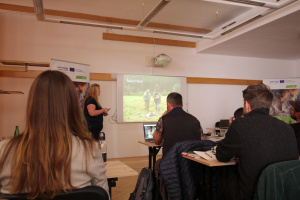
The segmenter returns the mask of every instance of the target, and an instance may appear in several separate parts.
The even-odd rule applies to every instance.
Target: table
[[[148,146],[149,154],[149,168],[151,168],[152,169],[154,174],[155,174],[155,168],[156,156],[161,148],[163,146],[161,145],[156,145],[156,144],[152,142],[142,141],[137,141],[140,143],[144,145]]]
[[[134,170],[122,162],[120,161],[111,161],[107,160],[105,168],[106,168],[106,175],[108,180],[109,192],[111,197],[111,188],[116,186],[116,181],[118,181],[118,177],[137,176],[138,174],[138,172]]]
[[[227,166],[234,165],[238,162],[234,160],[233,160],[229,162],[221,162],[217,160],[207,160],[203,158],[199,157],[195,157],[197,158],[188,155],[184,155],[182,154],[183,157],[197,162],[204,165],[209,167],[207,173],[208,179],[206,183],[206,187],[205,188],[207,192],[206,191],[206,196],[208,200],[212,198],[210,197],[211,183],[211,178],[212,180],[211,173],[211,167],[216,167]],[[202,191],[202,196],[205,190],[201,189]],[[204,178],[204,177],[205,176],[201,177]],[[203,174],[204,176],[204,171]]]

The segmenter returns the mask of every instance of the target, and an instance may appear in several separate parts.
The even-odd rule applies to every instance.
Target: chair
[[[257,186],[257,189],[254,200],[295,200],[300,198],[300,160],[291,160],[293,161],[288,161],[276,163],[271,165],[264,169],[259,179]]]
[[[70,192],[66,193],[62,193],[54,197],[52,200],[81,200],[85,199],[92,200],[109,200],[108,194],[107,193],[103,188],[96,186],[87,186],[87,187],[74,190],[73,190]],[[10,199],[27,200],[26,195],[27,194],[0,194],[0,199]],[[43,199],[39,197],[34,200],[41,200]]]
[[[170,150],[162,159],[160,164],[160,168],[161,172],[159,179],[164,182],[165,187],[167,191],[169,199],[175,200],[190,199],[197,199],[201,193],[199,195],[199,190],[203,184],[201,179],[204,175],[203,173],[205,170],[202,165],[188,159],[182,157],[181,153],[195,150],[200,151],[206,151],[211,149],[215,144],[214,142],[207,140],[188,140],[190,141],[177,142]]]

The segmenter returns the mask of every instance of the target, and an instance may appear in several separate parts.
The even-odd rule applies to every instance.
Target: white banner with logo
[[[85,97],[89,87],[90,75],[90,70],[89,72],[90,65],[77,63],[73,62],[64,61],[52,59],[50,64],[51,70],[57,70],[62,72],[69,76],[70,78],[74,83],[78,96],[81,106],[82,106]]]
[[[289,102],[293,100],[300,99],[300,78],[295,78],[291,79],[267,79],[263,80],[263,83],[269,86],[272,91],[274,95],[274,97],[271,108],[270,109],[270,115],[274,116],[290,124],[294,122],[294,120],[290,117],[291,111],[290,113],[291,107],[289,103]]]
[[[57,70],[62,72],[66,74],[70,77],[72,81],[77,82],[89,82],[90,80],[90,70],[89,72],[90,65],[77,63],[73,62],[64,61],[52,59],[50,64],[51,70]]]

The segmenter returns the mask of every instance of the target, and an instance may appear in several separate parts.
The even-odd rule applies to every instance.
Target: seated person
[[[167,109],[160,118],[157,123],[153,138],[155,144],[161,144],[163,141],[163,156],[165,156],[169,151],[175,143],[184,141],[189,140],[201,140],[201,135],[202,129],[200,123],[197,118],[183,110],[182,97],[180,93],[172,92],[167,97]],[[156,175],[157,179],[160,172],[159,166],[161,159],[157,160],[155,167]],[[165,195],[164,187],[162,186],[160,187],[161,191],[160,192],[163,198],[166,198]]]
[[[227,162],[235,157],[239,157],[238,170],[230,170],[227,175],[222,176],[223,179],[219,187],[223,196],[221,199],[225,199],[248,200],[253,199],[256,185],[262,171],[271,164],[284,161],[299,159],[296,140],[293,130],[288,124],[276,118],[269,115],[269,111],[273,98],[273,94],[265,84],[258,84],[254,85],[250,85],[243,91],[244,105],[244,117],[234,120],[229,128],[225,138],[217,144],[216,157],[220,162]]]
[[[183,104],[182,103],[182,96],[178,93],[173,92],[168,95],[167,100],[167,109],[160,118],[157,123],[156,128],[153,139],[155,144],[161,144],[163,140],[163,155],[166,155],[173,145],[177,142],[188,140],[201,140],[201,135],[202,129],[199,122],[197,118],[186,112],[182,109]]]
[[[300,155],[300,100],[298,99],[299,100],[291,101],[289,102],[292,107],[291,108],[291,119],[292,117],[295,121],[296,119],[296,123],[290,125],[293,129],[294,130],[297,142],[299,155]]]
[[[234,113],[234,116],[230,117],[229,122],[229,126],[232,124],[233,120],[237,119],[241,117],[243,117],[243,107],[238,108]]]
[[[38,76],[34,81],[31,87],[28,97],[25,129],[23,133],[9,140],[0,141],[0,192],[7,194],[29,193],[27,198],[31,199],[39,196],[43,198],[52,198],[63,191],[90,186],[98,186],[103,188],[108,192],[108,188],[106,172],[100,149],[90,136],[81,118],[81,112],[78,97],[75,90],[75,86],[68,76],[61,72],[57,71],[45,71]]]

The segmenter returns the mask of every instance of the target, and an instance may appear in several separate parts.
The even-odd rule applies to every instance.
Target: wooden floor
[[[134,188],[135,188],[138,176],[133,176],[129,177],[119,178],[117,182],[116,183],[116,187],[112,187],[112,200],[128,200],[131,192],[133,192]],[[149,163],[148,165],[149,160],[148,156],[144,156],[146,157],[134,157],[126,158],[108,159],[111,160],[118,160],[122,162],[132,168],[139,173],[144,167],[148,167]],[[157,159],[161,158],[161,156],[157,156]]]

